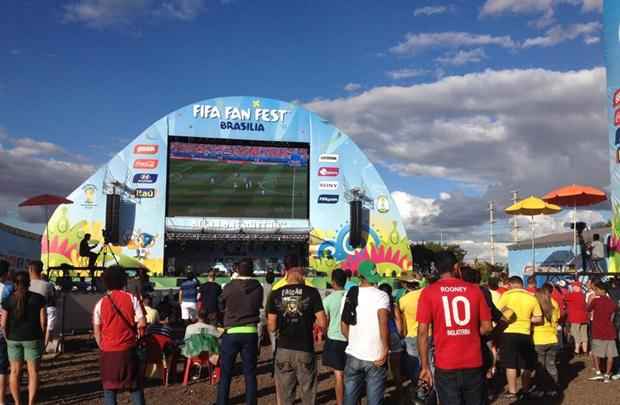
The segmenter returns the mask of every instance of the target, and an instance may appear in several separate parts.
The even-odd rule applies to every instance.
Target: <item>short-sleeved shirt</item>
[[[436,367],[443,370],[456,370],[478,368],[482,366],[481,342],[480,329],[481,321],[491,321],[491,313],[480,287],[455,278],[449,278],[441,279],[425,288],[421,294],[417,314],[417,322],[432,325],[433,331],[433,340],[435,345]]]
[[[593,317],[591,326],[592,330],[592,338],[599,340],[615,340],[617,336],[616,329],[613,322],[613,316],[617,308],[617,304],[612,299],[607,296],[600,296],[593,299],[588,308],[592,313]]]
[[[41,326],[40,317],[41,309],[45,307],[45,299],[42,295],[28,291],[26,294],[26,304],[23,309],[22,317],[18,319],[16,311],[17,307],[17,298],[15,294],[12,295],[2,303],[2,307],[7,313],[7,323],[6,327],[7,331],[6,339],[17,341],[29,341],[38,340],[43,338],[43,331]]]
[[[557,332],[557,328],[560,315],[560,308],[558,303],[553,299],[551,299],[552,308],[551,321],[544,317],[544,325],[535,325],[533,329],[533,340],[535,345],[543,345],[558,344]]]
[[[93,321],[94,325],[100,325],[101,329],[101,347],[103,352],[112,352],[125,351],[135,347],[137,339],[137,329],[134,320],[144,319],[144,314],[137,298],[129,292],[118,290],[113,290],[100,299],[95,306],[93,316]]]
[[[597,241],[593,241],[591,247],[592,245],[592,253],[591,251],[592,258],[596,260],[605,258],[605,251],[604,244],[599,240]]]
[[[581,292],[572,292],[565,294],[564,299],[566,304],[567,318],[568,323],[588,323],[588,314],[585,294]]]
[[[288,284],[272,292],[268,301],[268,306],[267,310],[268,314],[273,314],[277,315],[277,325],[278,331],[277,346],[284,349],[314,353],[314,339],[313,332],[316,313],[323,311],[321,297],[317,289],[303,284]]]
[[[323,306],[327,316],[329,317],[329,324],[327,333],[327,337],[331,340],[344,341],[348,341],[341,331],[341,306],[343,298],[345,294],[345,290],[337,290],[339,291],[334,291],[323,300]]]
[[[218,306],[219,298],[222,292],[222,288],[218,283],[214,282],[208,282],[200,286],[201,300],[206,310],[209,314],[218,312]]]
[[[182,292],[182,298],[183,302],[193,303],[197,303],[198,285],[198,280],[194,279],[184,281],[181,285],[180,288]]]
[[[368,361],[377,361],[383,356],[383,343],[381,339],[381,335],[378,314],[380,310],[390,311],[390,297],[383,291],[375,287],[359,287],[358,300],[358,304],[356,312],[356,325],[349,325],[349,340],[345,352],[359,360]],[[342,306],[344,307],[345,301],[343,299]]]
[[[407,332],[407,337],[417,337],[417,326],[418,328],[417,315],[418,305],[421,293],[422,293],[423,289],[419,289],[414,291],[409,292],[402,297],[399,301],[399,307],[403,315],[406,326]]]
[[[43,280],[31,280],[29,289],[30,291],[41,295],[45,298],[47,306],[55,306],[55,296],[54,289],[51,283]]]
[[[531,318],[542,316],[542,311],[539,303],[535,296],[523,289],[518,288],[516,289],[511,289],[504,293],[500,299],[498,309],[503,312],[507,308],[513,311],[515,319],[510,319],[511,323],[504,331],[504,333],[512,333],[530,335],[532,326]]]

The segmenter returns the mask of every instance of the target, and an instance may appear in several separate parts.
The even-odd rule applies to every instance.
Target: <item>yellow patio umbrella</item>
[[[561,207],[556,205],[547,203],[538,197],[532,196],[520,201],[505,209],[505,212],[509,215],[516,215],[531,216],[532,254],[532,261],[534,273],[536,270],[536,263],[535,259],[536,255],[535,244],[535,222],[534,217],[540,215],[550,215],[555,214],[561,211]]]

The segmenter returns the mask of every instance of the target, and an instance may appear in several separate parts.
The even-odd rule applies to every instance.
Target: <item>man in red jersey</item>
[[[580,354],[580,348],[584,354],[588,354],[588,314],[585,294],[582,291],[580,283],[573,283],[570,288],[570,292],[564,296],[567,313],[567,321],[570,325],[570,333],[573,338],[575,355]]]
[[[440,403],[447,404],[481,405],[486,403],[482,366],[483,362],[480,341],[481,335],[486,335],[492,330],[491,313],[479,286],[465,282],[452,276],[459,268],[454,255],[450,252],[443,252],[436,255],[435,264],[440,277],[438,281],[425,288],[421,295],[417,311],[419,352],[422,368],[420,378],[430,384],[434,383],[429,360],[429,331],[432,326],[435,349],[435,386]]]

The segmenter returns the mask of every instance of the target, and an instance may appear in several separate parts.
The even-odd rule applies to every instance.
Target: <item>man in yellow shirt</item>
[[[537,356],[531,335],[532,329],[532,324],[542,324],[542,310],[535,296],[524,289],[523,280],[516,275],[508,279],[509,290],[504,293],[499,301],[499,308],[509,325],[504,331],[500,348],[502,364],[505,366],[509,392],[505,395],[507,399],[518,399],[517,386],[517,369],[522,369],[522,396],[526,398],[531,382],[531,376],[537,365]]]
[[[404,317],[403,332],[405,336],[406,352],[407,352],[406,361],[407,369],[409,376],[413,382],[417,382],[420,365],[419,360],[419,355],[417,347],[417,329],[418,323],[416,318],[419,299],[422,291],[419,287],[419,282],[411,273],[405,273],[399,279],[403,284],[407,290],[406,294],[400,298],[398,302],[399,308]]]

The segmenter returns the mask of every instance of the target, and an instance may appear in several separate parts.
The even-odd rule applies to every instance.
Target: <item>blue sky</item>
[[[573,180],[605,187],[608,183],[603,83],[600,0],[368,1],[346,1],[152,0],[72,0],[53,2],[7,0],[0,7],[0,152],[21,162],[32,161],[32,182],[48,175],[49,159],[66,163],[66,180],[46,183],[67,192],[93,167],[101,164],[151,123],[172,110],[198,100],[225,95],[254,95],[302,102],[348,132],[374,159],[391,190],[398,191],[412,233],[423,239],[436,237],[440,228],[454,239],[479,240],[486,229],[483,221],[487,199],[507,200],[510,189],[539,193]],[[578,146],[562,148],[562,133],[543,114],[557,107],[550,115],[561,117],[586,111],[583,128],[566,138]],[[533,179],[532,162],[541,163],[547,148],[574,170],[564,170],[549,162],[538,169],[558,168],[561,173]],[[29,188],[10,185],[0,193],[0,209],[8,210]],[[602,161],[580,165],[579,150],[595,151]],[[587,129],[588,143],[577,142]],[[548,85],[549,100],[539,93]],[[494,152],[503,145],[511,151]],[[471,213],[462,207],[476,206]],[[385,142],[375,141],[380,133]],[[504,106],[507,98],[515,104]]]

